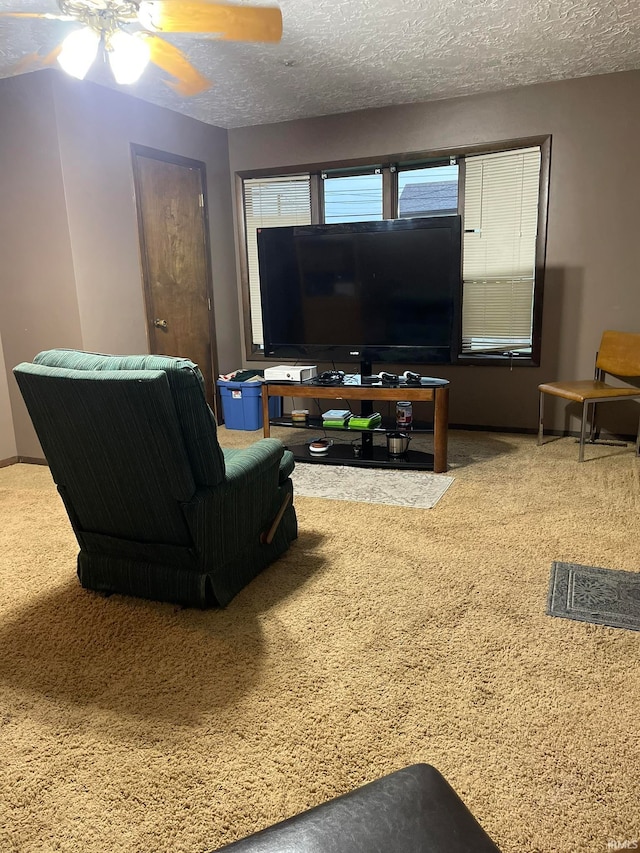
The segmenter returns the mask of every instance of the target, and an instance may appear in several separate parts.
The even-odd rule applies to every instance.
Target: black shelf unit
[[[360,375],[370,376],[371,365],[363,364],[360,374],[349,376],[339,385],[321,388],[313,381],[298,383],[265,381],[262,390],[262,403],[264,436],[269,438],[271,425],[300,430],[319,431],[327,438],[335,437],[335,443],[326,455],[312,456],[306,444],[296,444],[292,448],[297,461],[366,467],[411,468],[442,473],[447,470],[447,446],[449,381],[440,378],[422,377],[420,384],[361,384]],[[322,400],[331,407],[339,400],[338,406],[351,409],[352,400],[359,402],[360,413],[364,416],[389,404],[395,405],[399,399],[420,403],[433,403],[433,421],[414,421],[410,430],[400,430],[390,413],[384,416],[380,425],[370,430],[328,427],[323,426],[320,411],[303,422],[293,422],[290,415],[277,418],[269,418],[268,401],[272,396],[285,396],[318,402]],[[374,446],[375,436],[397,431],[404,431],[413,434],[433,434],[433,454],[409,448],[403,456],[393,456],[389,454],[386,441],[378,441],[379,446]],[[354,436],[354,441],[347,438],[350,433]],[[359,447],[354,448],[360,437]]]
[[[280,417],[269,419],[270,425],[314,430],[324,430],[328,433],[335,432],[347,432],[355,435],[359,433],[381,433],[385,434],[389,432],[426,433],[433,433],[433,422],[413,422],[412,427],[408,430],[398,426],[392,417],[383,417],[380,426],[368,430],[331,427],[323,426],[322,418],[318,416],[310,416],[305,423],[293,421],[290,416],[285,415]]]
[[[295,422],[287,415],[269,420],[270,426],[281,426],[289,428],[320,431],[329,439],[334,432],[340,436],[330,447],[327,454],[315,455],[311,453],[307,444],[286,445],[293,454],[296,461],[314,464],[329,464],[359,467],[392,468],[400,470],[434,470],[434,454],[409,448],[405,453],[399,456],[393,456],[388,453],[386,446],[376,446],[373,442],[373,435],[401,431],[409,434],[416,433],[424,434],[433,433],[433,424],[425,422],[414,423],[409,431],[400,429],[393,418],[384,418],[379,426],[368,430],[330,427],[323,426],[322,417],[309,417],[306,423]],[[347,435],[353,436],[352,442],[347,440]]]
[[[293,453],[295,460],[302,463],[339,465],[360,467],[383,468],[391,468],[399,470],[434,470],[434,458],[432,454],[420,451],[409,450],[401,456],[390,456],[385,447],[371,445],[370,450],[371,455],[363,456],[364,445],[361,445],[360,456],[356,456],[352,445],[345,443],[335,443],[329,449],[327,455],[315,455],[310,452],[306,444],[296,445],[287,445],[287,449]]]

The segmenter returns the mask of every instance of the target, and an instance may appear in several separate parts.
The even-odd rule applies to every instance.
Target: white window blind
[[[311,223],[310,179],[308,175],[287,177],[251,179],[244,180],[244,206],[252,335],[254,344],[263,346],[263,334],[257,240],[257,229],[268,227],[306,225]]]
[[[539,192],[540,148],[525,149],[466,157],[463,253],[463,313],[462,324],[463,352],[496,351],[517,349],[530,350],[532,342],[533,303]]]

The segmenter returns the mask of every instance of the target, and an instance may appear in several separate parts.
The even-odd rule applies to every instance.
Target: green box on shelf
[[[373,413],[367,416],[362,415],[358,416],[354,416],[348,421],[348,429],[372,429],[377,427],[381,424],[382,420],[380,413]]]

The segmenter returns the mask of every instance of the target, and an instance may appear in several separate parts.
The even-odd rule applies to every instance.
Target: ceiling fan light
[[[72,32],[64,39],[60,53],[58,57],[58,62],[65,72],[81,80],[85,77],[96,57],[101,37],[97,31],[89,27],[85,27]]]
[[[159,15],[154,3],[153,0],[142,0],[139,5],[138,10],[138,19],[141,25],[146,29],[152,31],[157,31],[160,29],[159,24]]]
[[[140,78],[150,59],[150,49],[146,40],[135,35],[119,30],[111,35],[107,48],[110,66],[116,82],[125,85],[135,83]]]

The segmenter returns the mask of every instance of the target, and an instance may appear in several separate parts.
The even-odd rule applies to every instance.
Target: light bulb
[[[97,31],[89,27],[85,27],[71,33],[64,39],[58,61],[61,66],[68,74],[82,80],[86,75],[96,57],[101,37]]]
[[[144,28],[153,32],[161,29],[159,25],[159,15],[157,10],[153,1],[149,2],[149,0],[142,0],[138,8],[138,19]]]
[[[107,46],[109,61],[115,80],[119,84],[133,84],[139,79],[150,59],[150,47],[144,39],[117,29],[110,37]]]

